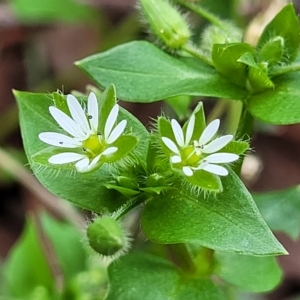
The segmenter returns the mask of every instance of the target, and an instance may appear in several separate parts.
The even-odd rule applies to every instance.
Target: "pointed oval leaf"
[[[276,239],[262,218],[251,196],[237,176],[230,170],[230,174],[222,179],[224,189],[222,193],[206,195],[201,194],[196,196],[183,189],[181,193],[171,191],[157,197],[147,203],[144,209],[141,220],[142,228],[146,236],[150,239],[156,242],[165,244],[194,242],[212,249],[229,252],[234,252],[251,255],[271,255],[286,254],[285,250],[282,246]]]

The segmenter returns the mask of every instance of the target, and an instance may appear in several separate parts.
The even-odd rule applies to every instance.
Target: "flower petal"
[[[204,170],[211,173],[222,176],[224,176],[228,175],[228,171],[222,166],[220,166],[212,164],[210,164],[206,165],[203,169]]]
[[[86,155],[76,153],[72,152],[64,152],[51,156],[48,160],[48,162],[52,164],[64,164],[73,162],[77,161],[86,157]]]
[[[175,153],[179,155],[180,155],[180,152],[175,143],[170,139],[166,137],[162,137],[162,140],[164,143],[169,149],[170,150]]]
[[[75,148],[80,147],[82,143],[76,141],[72,138],[63,134],[52,132],[43,132],[38,135],[39,139],[45,143],[47,143],[47,144],[59,147],[68,148]]]
[[[126,120],[122,120],[114,129],[107,138],[106,141],[109,145],[110,144],[116,141],[123,133],[127,124],[127,122]]]
[[[193,171],[190,167],[186,166],[185,165],[182,169],[183,173],[187,176],[189,177],[193,175]]]
[[[204,160],[210,163],[229,163],[234,161],[238,159],[240,157],[236,154],[230,153],[213,153],[215,154],[208,155],[208,156],[204,158]]]
[[[49,110],[52,116],[55,120],[62,128],[63,129],[70,134],[75,137],[81,137],[85,136],[85,134],[77,123],[66,114],[57,108],[53,106],[51,106],[50,105]]]
[[[174,119],[172,119],[171,122],[172,129],[177,143],[180,147],[184,147],[184,137],[182,129],[178,122]]]
[[[88,100],[88,110],[89,122],[92,130],[95,134],[98,130],[99,115],[98,108],[98,102],[96,96],[92,91],[89,95]]]
[[[110,147],[106,149],[100,154],[103,155],[109,155],[114,153],[119,149],[116,147]]]
[[[233,139],[233,135],[224,135],[226,136],[222,136],[214,140],[208,144],[203,146],[202,152],[205,153],[212,153],[216,152],[220,150],[224,147]]]
[[[182,160],[180,156],[176,155],[177,156],[172,156],[171,158],[171,162],[174,163],[180,163]]]
[[[110,113],[106,121],[104,131],[104,137],[106,141],[107,139],[110,134],[113,127],[114,126],[117,119],[118,114],[119,110],[119,105],[117,104],[115,104]]]
[[[77,170],[80,170],[87,167],[89,164],[89,159],[90,158],[86,157],[76,163],[75,166]]]
[[[67,103],[72,117],[74,121],[78,124],[85,134],[88,134],[90,130],[89,124],[87,120],[87,118],[83,109],[78,100],[73,95],[69,94],[67,97]]]
[[[187,146],[188,145],[190,141],[194,131],[195,120],[195,116],[196,115],[192,114],[189,120],[187,127],[185,141],[185,146]]]
[[[212,139],[213,137],[217,132],[220,124],[220,120],[218,119],[217,119],[213,121],[205,128],[200,137],[199,142],[200,145],[204,145]]]

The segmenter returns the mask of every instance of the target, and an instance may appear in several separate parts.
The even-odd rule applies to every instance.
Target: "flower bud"
[[[88,226],[87,230],[87,234],[90,246],[97,252],[105,256],[117,256],[128,250],[129,246],[129,239],[126,234],[121,225],[118,221],[111,217],[107,216],[100,217],[102,218],[97,218]]]
[[[142,10],[152,32],[154,34],[167,46],[172,49],[176,49],[180,48],[185,45],[188,41],[191,35],[189,28],[185,20],[175,7],[174,7],[166,0],[140,0]]]

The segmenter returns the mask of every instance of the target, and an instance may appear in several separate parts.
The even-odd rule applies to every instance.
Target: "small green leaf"
[[[300,233],[300,221],[299,217],[300,213],[300,186],[296,186],[283,190],[264,193],[253,194],[254,199],[262,215],[272,230],[276,231],[280,231],[285,233],[295,240],[299,237]]]
[[[280,125],[289,124],[300,123],[300,116],[299,111],[300,111],[299,88],[299,72],[282,75],[272,79],[274,84],[274,89],[270,89],[260,93],[250,96],[247,103],[249,112],[256,118],[267,123],[276,124]]]
[[[193,58],[176,58],[169,55],[148,42],[142,41],[136,41],[118,46],[105,52],[88,57],[76,63],[78,67],[84,71],[88,76],[98,84],[105,87],[109,85],[113,82],[116,86],[118,93],[118,97],[126,101],[139,102],[152,102],[171,97],[181,95],[191,95],[218,97],[230,99],[244,99],[246,95],[246,91],[234,85],[216,72],[216,70],[197,59]]]
[[[284,50],[284,38],[280,36],[277,36],[270,40],[265,44],[263,45],[258,54],[258,60],[264,62],[266,62],[271,66],[275,64],[280,64],[283,58]]]
[[[247,78],[247,66],[243,63],[239,62],[240,57],[247,53],[253,53],[254,51],[251,45],[244,43],[235,43],[231,44],[213,44],[212,58],[214,66],[219,73],[225,76],[228,80],[241,87],[245,87]]]
[[[228,253],[216,251],[214,256],[217,264],[214,273],[220,276],[224,280],[246,291],[259,293],[269,291],[275,288],[279,283],[282,277],[282,272],[274,257],[258,257],[245,255],[241,255],[233,253]]]
[[[278,45],[276,44],[276,40],[282,40],[280,42],[283,46],[283,53],[282,55],[283,59],[277,63],[279,64],[284,62],[286,63],[290,63],[296,59],[299,49],[300,41],[300,37],[299,32],[300,30],[298,18],[292,3],[290,3],[283,8],[265,28],[262,34],[259,39],[257,46],[258,54],[260,58],[269,61],[274,61],[274,52],[278,51]],[[270,46],[272,51],[269,50]]]
[[[195,279],[183,276],[181,271],[168,261],[162,258],[147,254],[134,253],[125,256],[110,265],[108,269],[108,273],[110,281],[108,294],[106,295],[105,300],[164,300],[168,299],[177,300],[195,299],[208,300],[226,300],[220,289],[211,280],[199,278]]]
[[[233,252],[250,255],[258,255],[262,256],[269,255],[287,254],[285,250],[275,238],[270,230],[262,218],[251,196],[238,177],[230,170],[230,174],[222,179],[224,189],[222,193],[201,194],[197,196],[181,188],[177,191],[171,191],[167,192],[163,195],[159,195],[154,199],[147,202],[141,217],[142,228],[146,236],[151,240],[158,243],[168,244],[179,243],[197,243],[206,247],[220,251]]]
[[[111,184],[105,184],[105,187],[109,188],[107,189],[112,189],[117,191],[121,193],[123,195],[127,197],[135,196],[136,195],[140,193],[140,191],[131,189],[130,188],[126,188],[124,187]]]

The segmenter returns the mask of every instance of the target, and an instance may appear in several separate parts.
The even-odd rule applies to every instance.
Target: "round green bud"
[[[87,230],[87,234],[90,246],[97,252],[105,256],[109,256],[118,255],[119,252],[127,250],[128,246],[128,238],[125,233],[119,222],[113,218],[108,216],[104,216],[100,218],[96,218],[88,227]]]
[[[191,35],[188,25],[183,16],[179,13],[175,7],[170,4],[167,0],[140,0],[141,7],[148,24],[152,33],[158,37],[165,45],[172,49],[176,49],[180,48],[185,45],[188,41]]]

